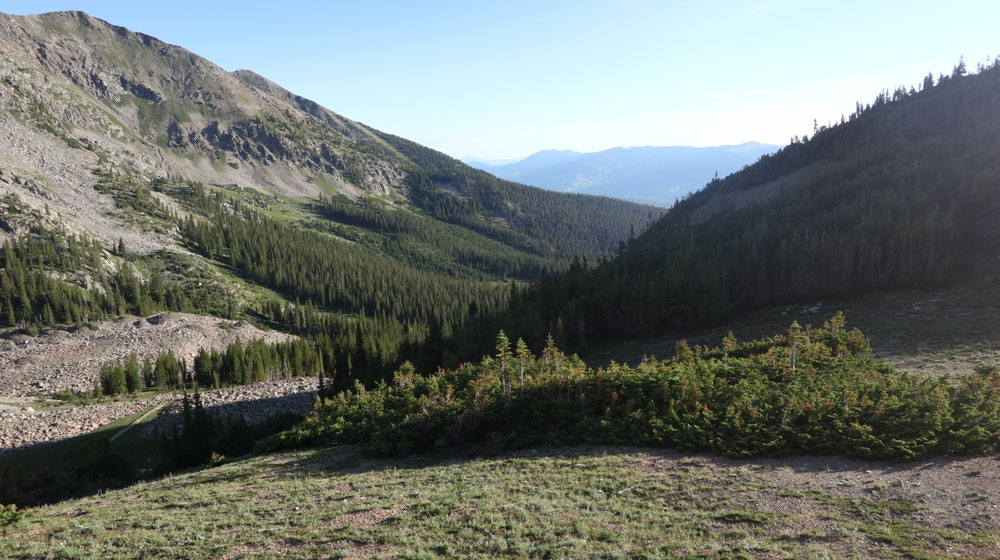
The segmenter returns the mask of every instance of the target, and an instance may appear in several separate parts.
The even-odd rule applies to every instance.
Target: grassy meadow
[[[741,460],[636,448],[541,448],[487,458],[449,454],[389,460],[368,460],[351,446],[260,456],[32,510],[26,521],[4,530],[0,556],[10,558],[439,558],[460,556],[478,558],[996,558],[1000,553],[1000,529],[996,521],[1000,473],[995,458],[937,459],[908,464],[867,462],[824,457]]]

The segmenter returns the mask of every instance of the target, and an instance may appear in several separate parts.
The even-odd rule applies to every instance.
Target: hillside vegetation
[[[67,557],[80,558],[502,558],[777,558],[984,559],[997,557],[999,533],[989,511],[997,504],[997,461],[985,458],[917,462],[909,466],[825,458],[802,458],[750,461],[618,447],[614,448],[545,448],[484,459],[447,456],[371,461],[349,447],[265,455],[32,510],[0,540],[0,555],[9,558]]]
[[[847,330],[840,315],[818,330],[793,323],[787,334],[740,344],[730,335],[719,348],[690,347],[680,341],[674,359],[631,366],[613,364],[595,371],[575,357],[567,357],[550,345],[536,358],[520,340],[515,351],[502,334],[494,357],[428,376],[415,375],[408,364],[396,373],[393,383],[339,393],[301,425],[262,444],[262,450],[284,445],[353,444],[374,455],[400,455],[471,444],[493,451],[530,446],[589,443],[643,445],[717,452],[733,456],[815,453],[873,458],[910,459],[940,453],[992,453],[1000,446],[1000,368],[985,368],[954,380],[921,377],[896,370],[871,356],[868,342],[858,330]]]
[[[601,343],[639,338],[716,323],[738,312],[781,303],[815,302],[817,298],[854,296],[874,290],[945,283],[972,273],[982,259],[995,259],[1000,239],[994,218],[998,207],[1000,118],[994,108],[1000,99],[1000,67],[996,64],[970,75],[962,63],[948,76],[926,78],[919,91],[902,87],[879,95],[872,105],[861,106],[840,124],[818,128],[811,138],[798,139],[778,152],[687,197],[607,264],[577,267],[515,295],[506,314],[486,320],[479,339],[456,341],[457,347],[472,345],[481,353],[487,335],[501,327],[538,349],[548,332],[563,336],[567,348],[582,349]]]

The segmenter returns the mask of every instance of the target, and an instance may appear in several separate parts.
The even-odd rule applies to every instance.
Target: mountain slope
[[[500,180],[428,148],[356,123],[245,69],[230,73],[186,50],[77,12],[61,12],[34,16],[0,15],[0,239],[12,242],[0,256],[0,326],[29,328],[165,310],[192,311],[265,322],[270,326],[324,339],[344,385],[391,367],[396,351],[435,330],[459,328],[467,314],[495,310],[504,304],[510,280],[528,281],[566,267],[577,254],[594,260],[612,254],[633,231],[640,231],[662,213],[659,209],[602,197],[561,194]]]
[[[752,163],[762,156],[777,151],[777,146],[749,142],[739,145],[698,148],[682,146],[617,148],[591,153],[551,150],[536,153],[518,162],[499,166],[477,166],[499,177],[562,192],[574,192],[609,196],[667,206],[701,187],[715,176],[724,176]]]
[[[112,25],[77,11],[33,16],[0,16],[0,74],[5,112],[0,129],[0,138],[11,147],[2,154],[12,175],[27,183],[41,177],[53,185],[35,185],[35,189],[61,191],[75,188],[81,202],[67,221],[80,223],[81,229],[94,229],[100,213],[86,221],[83,210],[106,201],[84,201],[86,188],[97,182],[90,172],[100,166],[122,167],[147,178],[179,177],[217,186],[233,184],[292,197],[340,193],[352,198],[368,194],[406,198],[427,179],[420,165],[395,150],[378,133],[292,93],[249,71],[229,72],[181,48]],[[572,256],[554,249],[563,246],[561,228],[580,219],[606,222],[605,205],[629,222],[614,224],[617,240],[584,235],[591,254],[610,253],[631,228],[647,223],[649,210],[612,201],[560,197],[548,213],[555,230],[545,232],[551,243],[543,249],[553,256]],[[515,234],[523,233],[509,213],[472,216],[479,225],[493,223]],[[462,190],[473,186],[458,181],[457,192],[432,185],[427,190],[436,195],[473,196]],[[100,224],[111,230],[106,239],[125,237],[128,245],[142,243],[113,224]],[[514,213],[531,216],[537,209],[506,198]],[[507,191],[522,194],[530,189],[508,186]],[[36,207],[40,205],[36,197],[27,196]],[[37,155],[43,145],[48,158]],[[495,196],[493,187],[481,187]],[[580,241],[576,232],[569,239]]]
[[[979,263],[1000,255],[1000,230],[992,218],[1000,208],[1000,118],[994,108],[1000,99],[1000,67],[995,65],[975,75],[966,75],[962,66],[936,84],[930,76],[921,91],[902,89],[881,94],[871,106],[859,108],[846,123],[820,130],[813,138],[792,144],[741,171],[712,183],[679,203],[610,263],[591,270],[581,266],[515,297],[506,321],[493,322],[486,330],[510,326],[510,333],[540,343],[547,331],[557,330],[573,348],[585,348],[598,342],[637,338],[718,322],[738,312],[772,304],[849,296],[881,289],[946,282],[975,271]]]

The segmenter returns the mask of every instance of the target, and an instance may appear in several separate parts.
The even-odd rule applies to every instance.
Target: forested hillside
[[[470,317],[502,310],[513,283],[531,282],[569,267],[575,256],[594,259],[612,256],[622,242],[654,221],[663,210],[603,197],[564,195],[498,179],[433,150],[356,123],[247,70],[228,72],[191,52],[76,11],[30,16],[0,15],[0,197],[0,314],[0,327],[31,333],[40,327],[98,321],[126,314],[146,315],[163,310],[188,311],[242,320],[305,336],[323,350],[324,366],[339,386],[378,379],[406,355],[429,364],[432,355],[416,348],[427,336],[436,341],[465,324]]]
[[[972,272],[979,259],[995,259],[1000,249],[1000,231],[994,218],[1000,206],[1000,116],[995,109],[1000,99],[1000,65],[994,64],[969,75],[961,62],[950,75],[927,76],[919,87],[884,91],[871,105],[858,104],[855,112],[836,125],[818,128],[811,138],[796,139],[789,146],[726,178],[715,180],[677,205],[612,261],[592,268],[583,263],[514,296],[507,312],[484,321],[480,333],[456,342],[456,346],[483,349],[490,333],[502,327],[538,346],[549,331],[577,350],[602,341],[636,338],[717,322],[736,312],[776,303],[857,294],[875,289],[945,282]]]

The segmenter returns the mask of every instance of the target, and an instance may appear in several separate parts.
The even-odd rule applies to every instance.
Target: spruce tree
[[[143,381],[135,354],[133,352],[129,357],[124,367],[127,393],[134,393],[141,390],[143,387]]]

